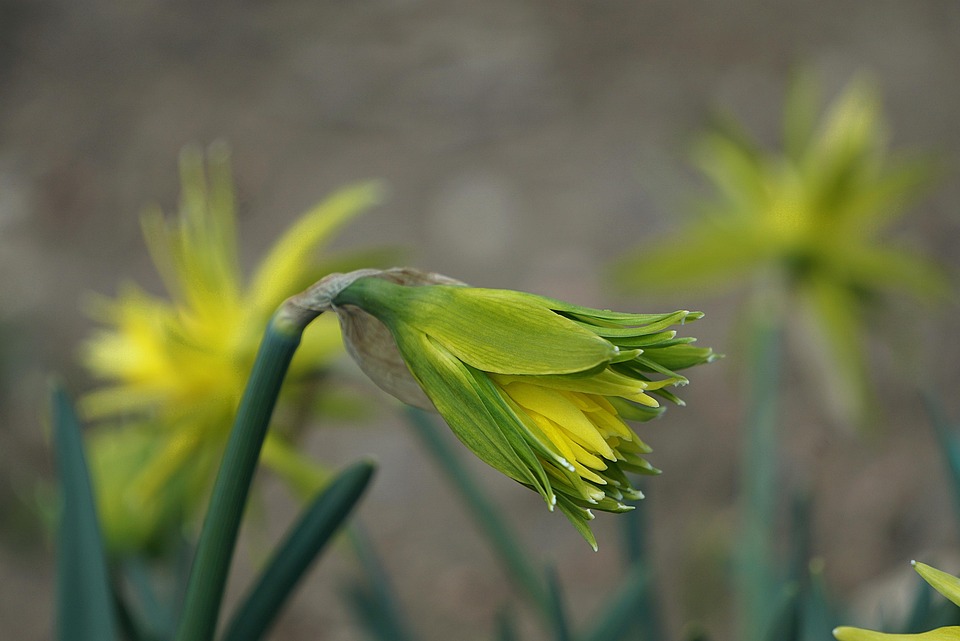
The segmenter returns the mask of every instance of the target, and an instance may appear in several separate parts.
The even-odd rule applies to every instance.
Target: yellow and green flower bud
[[[402,269],[331,276],[314,289],[314,304],[337,311],[348,350],[377,384],[402,400],[423,407],[435,407],[464,444],[489,465],[540,494],[551,510],[557,505],[593,547],[597,546],[586,522],[594,518],[592,508],[617,513],[634,509],[625,502],[642,498],[627,473],[655,474],[659,472],[644,458],[651,450],[623,420],[648,420],[662,413],[661,400],[682,402],[666,388],[688,382],[676,371],[714,359],[711,349],[692,347],[693,338],[679,337],[672,326],[701,318],[700,312],[679,311],[668,314],[628,314],[588,308],[522,292],[468,287],[444,277]]]

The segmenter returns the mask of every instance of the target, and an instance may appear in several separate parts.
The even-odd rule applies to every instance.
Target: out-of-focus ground
[[[664,474],[648,484],[648,510],[670,637],[687,621],[705,622],[721,638],[731,639],[726,551],[735,531],[743,356],[734,324],[742,298],[735,294],[641,298],[611,291],[603,273],[613,258],[676,227],[701,183],[686,163],[687,146],[714,107],[732,111],[767,143],[776,143],[783,90],[790,71],[800,61],[816,68],[831,96],[858,71],[871,73],[883,94],[896,146],[936,150],[944,161],[945,179],[900,228],[902,238],[957,269],[960,193],[956,169],[960,144],[960,5],[937,0],[857,2],[643,2],[627,0],[503,1],[367,0],[354,3],[292,0],[249,2],[0,0],[0,637],[28,641],[50,637],[54,553],[30,509],[37,481],[52,479],[51,456],[41,418],[47,376],[56,371],[79,391],[91,384],[75,363],[76,345],[93,327],[79,306],[89,290],[110,294],[127,278],[160,290],[142,243],[137,217],[146,202],[174,206],[178,187],[176,156],[185,143],[230,142],[239,189],[244,257],[250,264],[290,220],[339,185],[373,176],[391,187],[387,204],[361,218],[336,242],[339,249],[390,243],[410,248],[408,262],[480,285],[524,289],[586,304],[654,312],[682,307],[708,312],[690,331],[729,357],[692,373],[686,408],[672,408],[662,420],[640,428]],[[933,389],[960,418],[956,305],[909,313],[909,300],[897,315],[876,320],[915,352],[915,363],[901,363],[888,343],[874,344],[883,420],[866,438],[832,422],[821,406],[816,374],[794,366],[785,376],[783,477],[790,487],[809,487],[814,494],[814,549],[824,559],[829,590],[849,602],[882,576],[909,578],[908,559],[944,560],[944,570],[960,571],[952,498],[916,389]],[[366,454],[381,461],[376,482],[361,511],[416,627],[427,639],[489,639],[496,610],[513,598],[503,575],[443,480],[386,400],[373,389],[383,414],[364,428],[316,429],[306,443],[319,460],[339,466]],[[601,551],[593,554],[560,515],[547,513],[539,497],[470,462],[541,560],[556,563],[578,623],[597,613],[618,572],[616,516],[602,515],[595,523]],[[362,639],[337,592],[356,572],[349,556],[335,551],[323,559],[279,624],[275,639]],[[293,512],[283,492],[268,490],[274,535]]]

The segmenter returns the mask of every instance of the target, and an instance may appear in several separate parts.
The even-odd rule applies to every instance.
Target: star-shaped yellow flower
[[[883,234],[930,181],[931,165],[927,159],[889,154],[879,98],[867,82],[853,81],[820,119],[816,86],[809,75],[798,75],[786,104],[782,152],[760,149],[733,121],[720,122],[695,147],[695,163],[713,186],[714,197],[699,204],[699,214],[673,237],[654,241],[618,264],[616,276],[623,285],[640,291],[671,290],[687,287],[719,288],[736,286],[746,281],[779,283],[797,306],[811,311],[834,359],[826,371],[837,375],[832,381],[848,416],[862,418],[870,399],[862,330],[867,305],[885,294],[903,293],[920,298],[937,296],[947,291],[944,277],[929,259],[888,242]]]
[[[205,170],[202,154],[187,150],[181,159],[182,197],[179,215],[169,220],[158,210],[147,211],[142,220],[145,239],[170,298],[151,295],[127,283],[116,299],[97,299],[92,306],[93,314],[104,326],[83,346],[82,361],[103,384],[81,398],[80,407],[86,418],[97,425],[90,438],[91,460],[106,535],[114,551],[140,550],[160,544],[165,535],[193,514],[213,475],[264,329],[271,315],[283,300],[331,270],[349,263],[321,259],[317,253],[340,227],[379,198],[374,184],[361,184],[338,192],[303,216],[276,242],[245,285],[237,256],[234,196],[227,155],[224,150],[212,150]],[[287,377],[294,385],[315,378],[342,349],[337,326],[323,318],[309,327]],[[264,451],[264,462],[302,490],[318,485],[324,474],[319,467],[299,455],[277,431],[271,430]]]

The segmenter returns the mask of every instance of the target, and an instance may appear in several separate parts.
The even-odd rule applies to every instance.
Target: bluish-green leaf
[[[497,622],[497,641],[519,641],[519,637],[516,631],[513,616],[508,608],[504,608],[498,613]]]
[[[371,462],[360,462],[341,472],[317,497],[306,510],[276,551],[255,585],[237,609],[222,638],[226,641],[255,641],[262,638],[274,621],[299,581],[336,531],[345,521],[359,501],[376,468]]]
[[[437,432],[437,426],[424,412],[408,407],[405,413],[409,423],[428,451],[450,480],[509,576],[544,613],[547,608],[547,596],[544,585],[532,563],[530,553],[523,548],[518,538],[462,462]]]
[[[56,455],[61,487],[62,509],[58,532],[58,558],[57,633],[60,641],[110,641],[117,638],[117,624],[105,553],[83,446],[80,424],[71,401],[66,392],[58,385],[53,392],[53,415]]]
[[[955,516],[960,520],[960,433],[955,425],[946,416],[941,402],[928,393],[924,395],[928,416],[949,474],[956,508]]]
[[[649,595],[649,573],[643,566],[637,565],[626,577],[616,591],[607,598],[606,606],[587,634],[583,637],[584,641],[614,641],[627,638],[627,634],[632,631],[639,631],[640,636],[632,635],[628,638],[643,641],[659,641],[656,637],[649,636],[650,629],[643,622],[636,619],[650,613],[642,606]]]
[[[551,567],[547,570],[547,578],[550,612],[550,619],[554,641],[572,641],[573,636],[567,614],[560,583],[555,568]]]
[[[417,637],[412,631],[400,607],[389,579],[368,537],[362,528],[355,523],[348,530],[351,542],[365,575],[365,581],[348,589],[346,595],[358,621],[375,641],[415,641]]]

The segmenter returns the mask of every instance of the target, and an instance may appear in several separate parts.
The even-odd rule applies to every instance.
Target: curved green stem
[[[229,569],[249,489],[279,390],[305,326],[315,315],[293,320],[282,308],[271,321],[265,333],[232,429],[214,486],[188,583],[181,620],[176,639],[180,641],[210,641],[214,636]]]

